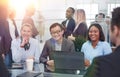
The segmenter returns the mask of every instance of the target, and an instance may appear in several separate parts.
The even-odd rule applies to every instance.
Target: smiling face
[[[31,27],[27,26],[22,26],[21,30],[21,34],[22,38],[29,39],[32,35],[32,31]]]
[[[51,31],[52,38],[56,40],[56,41],[60,41],[62,39],[64,31],[62,30],[61,29],[59,26],[54,26],[56,27],[51,28],[50,33]]]
[[[89,37],[92,42],[96,42],[99,41],[100,36],[100,32],[98,28],[94,26],[92,26],[89,31]]]

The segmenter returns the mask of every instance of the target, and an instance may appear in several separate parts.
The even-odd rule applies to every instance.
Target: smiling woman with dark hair
[[[88,30],[88,41],[83,44],[82,47],[81,51],[84,52],[85,56],[85,65],[88,66],[90,65],[93,59],[94,58],[98,56],[100,56],[108,54],[112,52],[110,45],[106,42],[105,43],[105,39],[101,26],[98,24],[91,24]]]
[[[120,66],[120,60],[119,62],[120,58],[120,7],[116,7],[118,8],[115,8],[112,12],[111,28],[111,42],[115,44],[116,46],[116,48],[113,53],[109,54],[110,55],[101,56],[94,58],[93,62],[89,68],[88,69],[85,75],[83,76],[86,77],[120,77],[120,69],[119,64]]]

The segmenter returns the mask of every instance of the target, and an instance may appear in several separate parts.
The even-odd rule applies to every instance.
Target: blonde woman
[[[77,9],[76,14],[75,12],[76,26],[72,34],[70,35],[72,36],[68,36],[68,39],[73,40],[75,44],[75,47],[77,51],[81,50],[81,45],[77,43],[79,42],[75,40],[81,40],[81,38],[85,40],[87,36],[87,29],[86,18],[85,11],[82,9]],[[82,43],[81,42],[81,44],[82,44]],[[80,46],[79,47],[79,45],[80,45]]]
[[[21,62],[27,60],[25,59],[31,58],[35,60],[37,63],[39,61],[40,51],[39,43],[37,39],[32,38],[32,25],[25,23],[27,24],[23,24],[21,28],[21,29],[20,33],[21,31],[21,37],[18,38],[13,40],[12,43],[11,47],[12,51],[12,57],[14,62]]]

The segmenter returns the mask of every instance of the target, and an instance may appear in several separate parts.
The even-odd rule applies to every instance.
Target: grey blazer
[[[51,52],[55,50],[55,40],[51,38],[52,39],[47,40],[42,51],[42,53],[40,57],[40,62],[46,64],[47,60],[48,62],[47,58],[48,56],[51,61],[51,57],[50,56]],[[61,51],[72,52],[76,51],[75,50],[74,43],[71,41],[64,38],[63,38]]]

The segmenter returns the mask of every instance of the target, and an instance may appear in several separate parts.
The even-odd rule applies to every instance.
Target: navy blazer
[[[96,57],[93,61],[93,64],[89,67],[87,72],[84,77],[120,77],[120,46],[118,46],[113,53],[112,53],[108,55]]]
[[[70,36],[72,33],[75,27],[75,20],[73,18],[69,19],[68,25],[66,25],[67,20],[63,21],[62,24],[65,27],[65,32],[64,32],[64,35],[66,37]],[[66,27],[67,26],[67,27]]]

